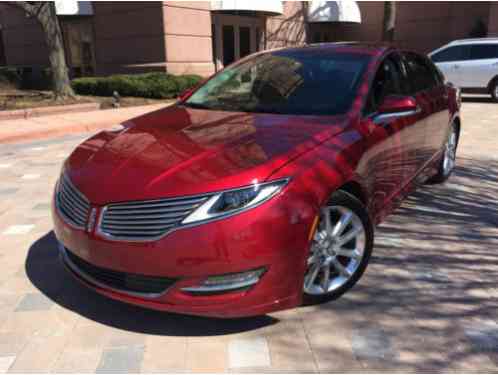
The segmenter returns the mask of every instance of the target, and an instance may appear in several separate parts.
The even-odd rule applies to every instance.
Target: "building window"
[[[240,58],[241,58],[250,54],[251,50],[250,45],[251,40],[250,35],[250,28],[248,27],[240,27],[239,30],[239,38]]]
[[[223,65],[226,66],[233,62],[235,59],[235,48],[234,41],[235,43],[234,29],[234,25],[223,25],[222,31],[223,45]]]

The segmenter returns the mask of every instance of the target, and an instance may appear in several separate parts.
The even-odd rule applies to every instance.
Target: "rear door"
[[[469,45],[470,51],[469,59],[460,63],[459,66],[460,81],[461,83],[460,87],[471,88],[486,88],[488,84],[494,77],[498,75],[498,44],[479,44]]]
[[[412,155],[415,159],[416,169],[416,173],[420,172],[426,164],[442,149],[446,136],[447,126],[449,122],[448,97],[446,88],[442,78],[439,74],[437,70],[426,57],[412,52],[409,52],[404,54],[406,63],[408,70],[408,79],[411,85],[411,95],[414,96],[421,110],[421,119],[417,132],[417,136],[418,144]]]
[[[431,55],[431,59],[443,73],[447,81],[453,83],[455,86],[462,87],[463,80],[462,82],[461,68],[462,64],[468,60],[470,52],[470,45],[459,45],[455,46],[450,46]]]

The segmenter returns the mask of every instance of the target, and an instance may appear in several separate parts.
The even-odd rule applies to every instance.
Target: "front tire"
[[[456,162],[456,154],[458,139],[458,132],[455,124],[453,124],[444,148],[444,152],[443,156],[439,165],[437,174],[430,179],[428,183],[436,184],[445,182],[451,175],[454,169]]]
[[[350,194],[342,191],[337,191],[331,197],[325,206],[321,208],[319,222],[313,237],[308,258],[303,288],[304,298],[304,304],[316,304],[336,299],[353,287],[361,277],[367,266],[370,258],[373,246],[373,226],[365,207],[357,198]]]

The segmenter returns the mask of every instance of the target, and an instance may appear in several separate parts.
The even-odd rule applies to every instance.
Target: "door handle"
[[[460,66],[455,64],[453,67],[453,68],[458,69],[459,69]]]

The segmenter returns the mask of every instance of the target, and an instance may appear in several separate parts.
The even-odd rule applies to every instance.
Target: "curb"
[[[30,141],[59,136],[63,136],[74,133],[96,132],[97,131],[106,129],[115,126],[115,123],[110,124],[107,120],[106,122],[100,122],[89,124],[77,124],[70,126],[55,128],[38,131],[31,131],[4,137],[0,138],[0,144],[6,144]]]
[[[100,103],[83,103],[81,104],[64,105],[56,106],[52,106],[32,108],[18,110],[14,110],[0,111],[0,121],[4,120],[25,119],[50,115],[61,114],[73,112],[84,112],[98,110],[100,109]]]
[[[16,128],[10,131],[0,132],[0,144],[9,144],[37,140],[54,137],[61,137],[69,134],[80,133],[89,133],[112,128],[117,124],[145,114],[165,107],[174,103],[174,102],[169,103],[153,104],[138,107],[136,111],[130,106],[130,110],[118,115],[120,109],[109,109],[96,111],[99,118],[92,118],[91,111],[81,111],[77,113],[85,113],[84,119],[75,119],[74,123],[53,126],[53,119],[47,118],[42,120],[37,120],[23,119],[14,121],[27,121],[26,128],[22,125],[16,125]],[[109,111],[109,116],[105,116],[106,111]],[[59,114],[55,114],[54,119],[56,119]],[[0,121],[0,131],[2,126]]]

